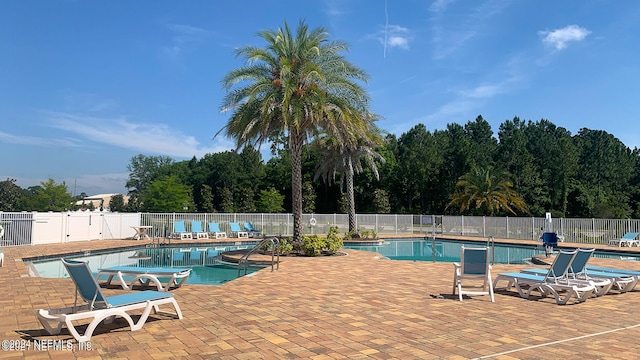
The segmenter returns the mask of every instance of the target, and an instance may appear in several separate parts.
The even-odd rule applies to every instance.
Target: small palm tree
[[[528,213],[527,207],[524,201],[520,196],[513,188],[513,184],[509,179],[508,173],[502,172],[495,174],[492,167],[482,168],[478,167],[474,167],[471,171],[461,176],[456,184],[457,192],[450,196],[451,200],[447,207],[454,206],[460,206],[460,211],[463,212],[474,209],[478,209],[491,215],[501,210],[516,214],[516,210],[523,212]]]
[[[378,169],[375,161],[377,160],[384,163],[384,157],[377,153],[374,148],[380,146],[383,142],[379,129],[371,122],[369,126],[370,130],[365,137],[358,139],[354,144],[350,145],[341,144],[334,137],[328,136],[318,138],[317,143],[320,148],[323,156],[316,171],[315,180],[321,177],[329,185],[339,176],[341,186],[345,186],[348,210],[349,226],[349,232],[353,235],[357,237],[357,227],[354,192],[354,174],[361,173],[364,169],[361,162],[363,162],[371,169],[376,179],[379,179]],[[369,120],[373,120],[373,116],[369,116]]]
[[[303,229],[302,218],[302,155],[303,145],[323,132],[329,134],[345,145],[351,144],[368,130],[368,124],[359,114],[368,114],[368,95],[359,82],[365,82],[368,76],[364,71],[349,62],[341,53],[347,50],[346,43],[329,41],[325,30],[321,28],[311,29],[301,20],[295,35],[286,23],[276,31],[263,31],[258,34],[268,43],[265,48],[249,46],[238,49],[236,54],[245,58],[249,65],[231,71],[224,78],[222,82],[227,91],[221,110],[232,112],[231,118],[221,132],[235,140],[238,147],[263,143],[280,136],[287,139],[287,149],[291,152],[292,166],[292,208],[294,224],[293,240],[300,243]]]

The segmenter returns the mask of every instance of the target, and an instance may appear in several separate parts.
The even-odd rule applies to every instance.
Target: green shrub
[[[290,253],[293,249],[293,245],[291,243],[291,238],[280,238],[278,243],[276,245],[276,252],[282,255],[286,255]],[[260,252],[263,253],[271,253],[272,245],[269,241],[261,245]]]
[[[338,227],[331,227],[327,236],[325,243],[325,250],[331,254],[335,254],[343,245],[343,239],[339,236],[338,231]]]
[[[353,230],[346,233],[345,234],[343,238],[348,241],[349,240],[356,238],[360,238],[360,235],[357,230]]]
[[[326,241],[320,238],[316,235],[303,235],[302,238],[301,250],[304,255],[309,256],[316,256],[320,255],[325,245]]]
[[[324,252],[328,254],[335,254],[343,245],[343,240],[338,233],[338,227],[330,227],[329,231],[326,238],[321,238],[316,235],[303,235],[299,251],[306,256],[317,256]]]
[[[360,231],[360,234],[362,238],[367,239],[369,236],[370,232],[367,230],[364,230]]]
[[[378,238],[378,234],[376,230],[371,230],[371,234],[373,239],[377,239]]]

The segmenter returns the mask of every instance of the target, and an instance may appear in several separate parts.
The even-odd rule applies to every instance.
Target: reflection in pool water
[[[205,244],[199,244],[195,246],[148,248],[143,247],[84,256],[68,257],[76,260],[87,261],[92,270],[97,274],[99,269],[115,266],[125,266],[179,268],[189,267],[193,269],[185,284],[221,284],[236,279],[238,275],[238,267],[234,264],[222,263],[217,256],[221,253],[227,251],[250,248],[254,245],[242,246],[227,246],[223,245],[209,246]],[[32,268],[40,277],[59,278],[64,278],[68,277],[62,262],[58,259],[45,260],[32,262]],[[254,272],[264,267],[249,267],[247,273]]]
[[[392,260],[434,261],[441,262],[455,262],[460,261],[460,247],[463,245],[470,247],[479,247],[487,245],[481,242],[469,242],[444,240],[402,240],[386,239],[384,245],[369,246],[371,245],[352,245],[344,246],[345,249],[350,249],[376,252]],[[491,256],[494,263],[499,264],[523,264],[529,261],[534,255],[544,255],[546,250],[542,247],[529,246],[523,245],[501,244],[495,243],[494,252]],[[593,257],[610,258],[632,260],[638,260],[638,257],[625,254],[606,252],[600,252],[594,253]],[[584,247],[589,247],[586,243]]]

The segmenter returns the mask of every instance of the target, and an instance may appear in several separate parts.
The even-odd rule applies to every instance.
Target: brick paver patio
[[[179,320],[154,314],[140,331],[130,332],[123,321],[98,327],[91,341],[91,350],[54,350],[4,350],[5,343],[23,340],[32,344],[36,341],[73,339],[65,330],[60,336],[48,336],[35,317],[36,309],[69,306],[74,302],[74,287],[71,280],[30,277],[22,258],[84,250],[136,245],[143,241],[111,240],[4,248],[5,264],[0,270],[0,336],[4,342],[0,358],[57,359],[77,358],[132,359],[162,358],[217,359],[462,359],[480,358],[501,359],[638,359],[640,348],[640,295],[639,291],[590,299],[582,304],[558,306],[551,297],[535,301],[522,299],[514,292],[496,294],[496,303],[491,303],[488,296],[478,296],[460,301],[451,296],[453,267],[450,263],[439,263],[383,260],[369,252],[347,250],[348,256],[310,258],[284,257],[278,272],[267,269],[219,286],[187,285],[172,291],[181,306],[185,319]],[[617,260],[591,259],[594,264],[616,266],[640,270],[640,263]],[[492,270],[493,278],[500,272],[518,271],[523,265],[495,265]],[[124,290],[104,289],[110,295]]]

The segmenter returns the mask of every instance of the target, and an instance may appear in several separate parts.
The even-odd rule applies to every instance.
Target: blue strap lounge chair
[[[192,236],[193,236],[197,239],[204,239],[208,238],[208,233],[204,231],[202,226],[202,222],[198,221],[191,221],[191,228]]]
[[[158,268],[146,267],[124,266],[117,266],[101,269],[95,278],[98,280],[105,275],[107,279],[104,285],[110,285],[114,277],[118,280],[122,288],[129,291],[137,283],[142,286],[148,287],[152,284],[156,286],[158,292],[165,292],[172,288],[178,288],[186,281],[190,274],[192,269],[188,268]],[[124,277],[134,277],[129,286]],[[167,279],[164,286],[160,279]]]
[[[454,263],[454,271],[453,294],[454,296],[457,288],[460,302],[463,300],[463,295],[490,295],[491,302],[494,302],[494,296],[490,270],[488,251],[488,247],[472,248],[461,246],[461,259],[460,263]],[[475,284],[465,283],[468,280],[475,280]],[[481,289],[479,290],[465,290],[470,287]],[[480,284],[476,283],[479,280],[483,282]]]
[[[116,316],[124,318],[128,323],[131,331],[136,331],[142,328],[152,311],[159,314],[159,305],[169,304],[173,306],[175,313],[171,313],[179,319],[183,318],[180,308],[172,294],[164,292],[150,291],[134,292],[113,296],[105,296],[86,262],[62,259],[63,264],[76,286],[76,293],[74,305],[66,308],[47,310],[38,310],[37,317],[47,332],[52,335],[59,334],[63,325],[65,325],[73,337],[79,342],[89,341],[96,327],[103,321],[112,322]],[[80,335],[73,322],[92,318],[83,335]],[[141,309],[143,311],[136,323],[128,313],[134,311],[138,314]],[[83,305],[78,305],[78,294],[87,303]]]
[[[171,237],[178,238],[182,240],[185,239],[192,239],[192,233],[186,231],[185,221],[174,221],[173,227],[174,226],[173,232]]]
[[[494,290],[507,290],[514,286],[522,298],[529,299],[534,291],[538,291],[543,298],[549,295],[553,295],[557,304],[562,305],[566,304],[570,299],[574,298],[579,302],[584,302],[595,292],[595,286],[587,282],[581,281],[579,282],[570,280],[567,274],[577,251],[560,251],[545,275],[538,275],[521,272],[517,272],[503,273],[499,274],[494,282]],[[507,285],[503,288],[497,286],[500,281],[506,281]]]
[[[594,294],[598,296],[607,294],[612,289],[614,285],[622,292],[626,291],[627,284],[633,280],[629,277],[614,276],[612,273],[608,274],[600,272],[590,271],[586,270],[586,264],[596,249],[578,249],[576,254],[567,272],[568,281],[582,282],[589,283],[595,286]],[[536,268],[521,269],[521,272],[544,276],[548,271],[548,269]]]
[[[232,237],[243,238],[247,238],[249,237],[248,232],[242,230],[238,222],[231,222],[229,223],[232,236]]]
[[[209,222],[208,224],[209,236],[214,238],[217,239],[221,238],[225,238],[227,237],[226,232],[221,231],[218,223],[216,222]]]
[[[621,276],[627,276],[633,279],[633,281],[625,285],[624,288],[618,289],[622,292],[634,290],[634,289],[640,280],[640,271],[616,268],[597,266],[587,266],[586,270],[590,272],[598,272],[608,274],[612,273],[612,276],[620,277]]]
[[[255,229],[255,228],[251,222],[244,222],[244,228],[248,233],[249,237],[254,238],[261,238],[262,236],[262,231]]]
[[[614,246],[622,247],[623,246],[628,246],[630,247],[634,245],[639,246],[640,246],[640,241],[636,240],[636,236],[637,237],[639,233],[637,232],[627,232],[622,238],[618,239],[613,239],[609,240],[608,244]]]

